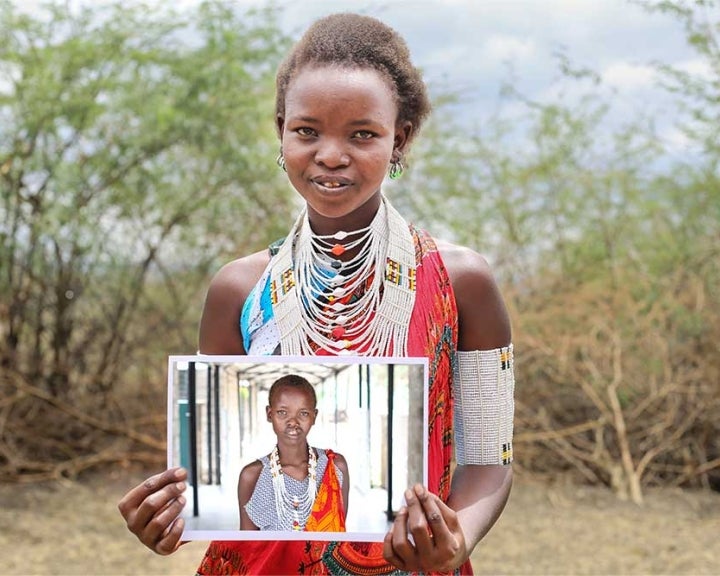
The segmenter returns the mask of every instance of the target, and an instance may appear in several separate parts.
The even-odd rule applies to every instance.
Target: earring
[[[388,171],[390,179],[395,180],[401,177],[403,173],[404,169],[404,165],[403,165],[401,156],[396,159],[392,160],[390,164],[389,171]]]
[[[282,146],[278,155],[276,159],[276,160],[277,165],[284,171],[288,171],[286,169],[285,161],[282,150]]]

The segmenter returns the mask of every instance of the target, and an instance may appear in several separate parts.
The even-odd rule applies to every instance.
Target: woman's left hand
[[[383,551],[384,558],[401,570],[426,572],[431,571],[448,572],[458,568],[467,557],[466,541],[456,513],[435,495],[431,493],[423,486],[418,484],[405,492],[406,506],[401,508],[384,540]]]

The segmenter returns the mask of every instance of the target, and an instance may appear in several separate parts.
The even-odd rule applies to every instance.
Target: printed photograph
[[[426,359],[349,357],[337,358],[222,356],[170,356],[168,368],[168,466],[183,466],[189,471],[187,501],[182,515],[185,520],[183,539],[288,540],[308,538],[306,532],[313,531],[313,539],[381,541],[403,502],[403,491],[410,485],[427,482],[427,363]]]

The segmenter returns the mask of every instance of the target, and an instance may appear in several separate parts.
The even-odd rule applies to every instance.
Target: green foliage
[[[717,423],[720,419],[720,351],[717,346],[720,323],[720,138],[720,5],[709,2],[656,2],[649,8],[671,14],[683,27],[700,63],[695,71],[656,64],[661,86],[676,98],[677,109],[685,112],[674,128],[685,137],[686,155],[667,149],[657,132],[655,119],[641,114],[620,123],[611,118],[616,96],[604,88],[599,74],[574,64],[566,54],[557,55],[563,78],[553,90],[558,97],[535,102],[508,85],[502,93],[514,114],[499,114],[470,131],[441,110],[416,144],[410,173],[398,184],[400,201],[418,222],[441,234],[488,254],[511,306],[517,354],[519,457],[522,466],[538,473],[568,470],[585,481],[606,483],[639,501],[642,485],[661,483],[720,485],[720,447]]]
[[[138,444],[158,452],[148,437],[135,435],[120,442],[117,430],[80,417],[66,401],[135,431],[161,397],[164,355],[193,350],[198,312],[210,272],[230,257],[257,249],[286,232],[294,199],[273,161],[278,149],[273,126],[273,71],[287,45],[270,8],[239,13],[233,4],[210,1],[182,14],[141,5],[114,4],[72,12],[51,3],[40,16],[30,16],[0,0],[0,329],[1,402],[0,472],[45,474],[47,460],[73,462],[111,446],[135,458]],[[563,78],[553,100],[533,101],[509,86],[502,93],[513,114],[499,114],[480,126],[462,126],[452,114],[458,95],[446,93],[414,146],[406,175],[387,189],[399,209],[438,235],[473,247],[489,255],[510,306],[517,354],[517,450],[519,464],[536,473],[568,471],[584,481],[605,483],[638,499],[642,484],[712,485],[720,467],[720,197],[720,66],[718,2],[697,0],[642,3],[679,21],[701,64],[700,73],[657,64],[662,87],[676,98],[688,155],[670,153],[656,132],[654,119],[640,115],[621,124],[610,123],[615,101],[597,73],[556,54]],[[65,443],[86,433],[89,425],[108,433],[81,445]],[[54,431],[40,437],[28,421]],[[584,92],[580,101],[564,96]]]
[[[230,257],[260,248],[278,236],[290,220],[294,199],[274,163],[278,143],[274,131],[274,70],[287,45],[271,8],[241,12],[226,3],[207,2],[182,14],[138,4],[115,3],[72,9],[68,5],[48,4],[41,13],[29,15],[5,0],[0,5],[0,292],[0,363],[7,374],[17,375],[51,397],[79,401],[89,391],[101,392],[98,402],[107,404],[113,391],[137,388],[127,381],[130,365],[137,359],[154,363],[160,373],[167,353],[195,351],[195,333],[208,273]]]

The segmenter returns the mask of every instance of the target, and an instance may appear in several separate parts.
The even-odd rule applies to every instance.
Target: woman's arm
[[[459,329],[458,348],[465,351],[480,350],[490,350],[508,346],[511,342],[511,330],[509,317],[502,297],[486,260],[474,251],[466,248],[445,244],[441,249],[455,294],[458,311]],[[502,512],[509,496],[512,482],[512,466],[508,465],[470,465],[458,466],[454,471],[448,505],[457,512],[469,552],[485,536]]]
[[[334,460],[335,464],[342,473],[343,479],[341,491],[342,493],[345,517],[346,516],[347,518],[349,503],[350,477],[347,462],[343,454],[335,453],[335,458]]]
[[[238,497],[240,524],[240,530],[260,530],[251,520],[245,508],[253,493],[262,469],[262,463],[258,460],[255,461],[245,466],[240,472],[238,484]]]
[[[508,498],[512,481],[512,469],[510,465],[462,465],[455,469],[447,504],[419,484],[405,492],[406,506],[401,509],[384,543],[385,558],[401,569],[411,571],[450,571],[456,569],[467,559],[477,543],[490,529],[500,515]],[[458,348],[463,351],[490,350],[510,345],[511,340],[510,323],[506,308],[487,262],[477,253],[469,249],[444,243],[439,245],[454,291],[458,312]],[[412,533],[414,543],[408,538]]]

